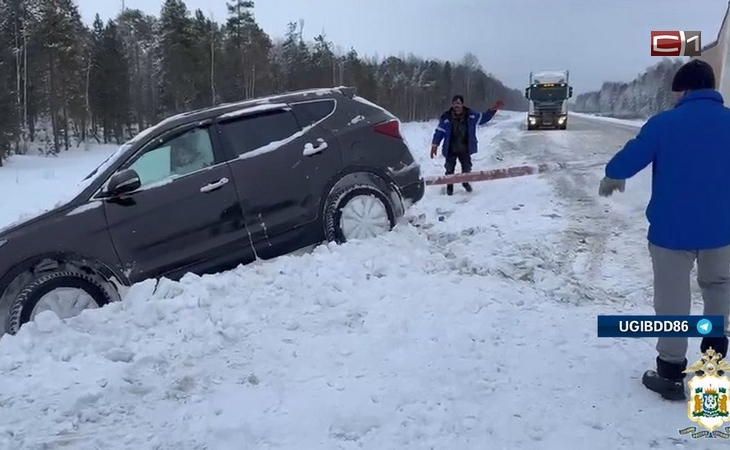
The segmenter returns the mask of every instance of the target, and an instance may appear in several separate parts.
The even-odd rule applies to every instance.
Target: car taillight
[[[399,120],[391,120],[386,122],[385,122],[375,126],[373,131],[398,139],[402,139],[399,128]]]

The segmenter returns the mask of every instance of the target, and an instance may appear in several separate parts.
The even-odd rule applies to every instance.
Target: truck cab
[[[568,83],[568,70],[558,72],[543,72],[530,74],[530,84],[525,90],[525,98],[529,100],[527,123],[527,129],[531,130],[548,128],[549,129],[567,129],[568,109],[567,100],[573,96],[573,89]]]

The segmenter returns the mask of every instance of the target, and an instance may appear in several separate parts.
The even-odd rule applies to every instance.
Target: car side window
[[[269,112],[254,116],[246,116],[219,123],[220,132],[223,142],[235,154],[239,156],[267,146],[270,144],[288,139],[292,136],[301,131],[299,124],[291,111],[284,110]]]
[[[307,126],[322,120],[334,111],[336,104],[335,100],[331,99],[325,99],[323,100],[309,101],[291,104],[292,110],[303,125]]]
[[[166,179],[175,176],[181,176],[215,165],[215,157],[208,129],[197,128],[175,136],[144,152],[127,167],[136,171],[143,187]]]

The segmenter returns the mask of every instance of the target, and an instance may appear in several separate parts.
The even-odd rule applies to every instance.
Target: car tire
[[[387,231],[391,230],[395,227],[396,221],[394,209],[387,195],[378,188],[371,185],[354,185],[342,189],[335,192],[328,198],[325,210],[325,233],[327,241],[334,242],[341,244],[347,242],[347,232],[343,230],[342,223],[343,209],[359,199],[367,198],[367,201],[377,200],[374,206],[379,205],[379,212],[384,213],[383,222],[383,228],[387,227]]]
[[[113,301],[107,289],[94,277],[81,271],[71,270],[64,270],[44,274],[27,284],[18,294],[12,304],[6,322],[6,333],[11,334],[16,334],[22,325],[30,321],[32,312],[42,297],[53,290],[61,288],[73,288],[82,290],[94,300],[97,307],[101,307]]]

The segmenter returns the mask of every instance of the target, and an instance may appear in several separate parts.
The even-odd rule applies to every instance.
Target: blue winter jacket
[[[652,162],[652,194],[646,212],[649,225],[648,240],[655,245],[669,249],[684,250],[702,250],[730,245],[730,109],[724,107],[722,95],[714,90],[707,89],[687,92],[672,109],[655,115],[642,127],[638,135],[627,143],[606,165],[605,176],[616,179],[629,179]]]
[[[469,154],[473,154],[477,153],[478,147],[478,141],[476,133],[476,127],[480,125],[484,125],[492,119],[496,113],[496,110],[488,110],[484,112],[476,112],[464,107],[464,111],[468,116],[468,124],[467,122],[468,138]],[[432,145],[439,145],[443,139],[443,144],[441,153],[445,158],[448,154],[451,134],[451,110],[444,112],[441,116],[432,138]]]

